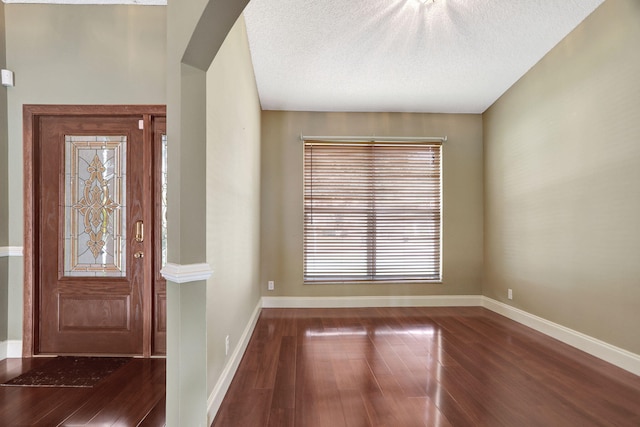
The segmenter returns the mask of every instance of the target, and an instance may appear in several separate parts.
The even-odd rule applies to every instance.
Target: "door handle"
[[[139,259],[143,258],[144,257],[144,253],[141,251],[139,251],[133,254],[134,258]]]
[[[135,238],[136,242],[143,242],[144,240],[144,228],[143,221],[139,219],[136,223],[136,233]]]

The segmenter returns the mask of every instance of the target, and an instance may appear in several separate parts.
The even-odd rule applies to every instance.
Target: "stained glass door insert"
[[[126,164],[127,136],[83,136],[65,135],[65,188],[64,275],[78,277],[119,277],[126,276]]]

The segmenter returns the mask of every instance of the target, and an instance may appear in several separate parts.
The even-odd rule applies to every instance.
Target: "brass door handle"
[[[136,242],[143,242],[144,240],[144,228],[143,221],[139,219],[136,223],[136,233],[135,238]]]

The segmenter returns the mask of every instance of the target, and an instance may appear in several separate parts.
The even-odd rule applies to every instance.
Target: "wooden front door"
[[[32,202],[29,227],[32,246],[28,252],[34,257],[25,261],[30,290],[25,289],[25,330],[32,354],[121,354],[149,356],[164,353],[164,308],[163,289],[156,285],[162,250],[156,228],[160,217],[156,204],[159,171],[156,170],[160,133],[164,133],[164,107],[95,107],[25,106],[25,145],[30,132],[31,150],[27,169],[31,171],[31,190],[25,200]]]

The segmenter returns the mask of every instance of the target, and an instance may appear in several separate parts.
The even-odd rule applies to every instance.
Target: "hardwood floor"
[[[44,426],[139,426],[152,427],[165,425],[165,359],[135,359],[92,388],[9,387],[0,385],[0,426],[25,426],[29,425]],[[28,359],[6,359],[0,362],[0,383],[47,362],[47,358],[32,358]]]
[[[217,427],[295,426],[299,427],[394,426],[640,426],[640,378],[483,308],[264,309],[263,310],[244,357],[213,424]]]

